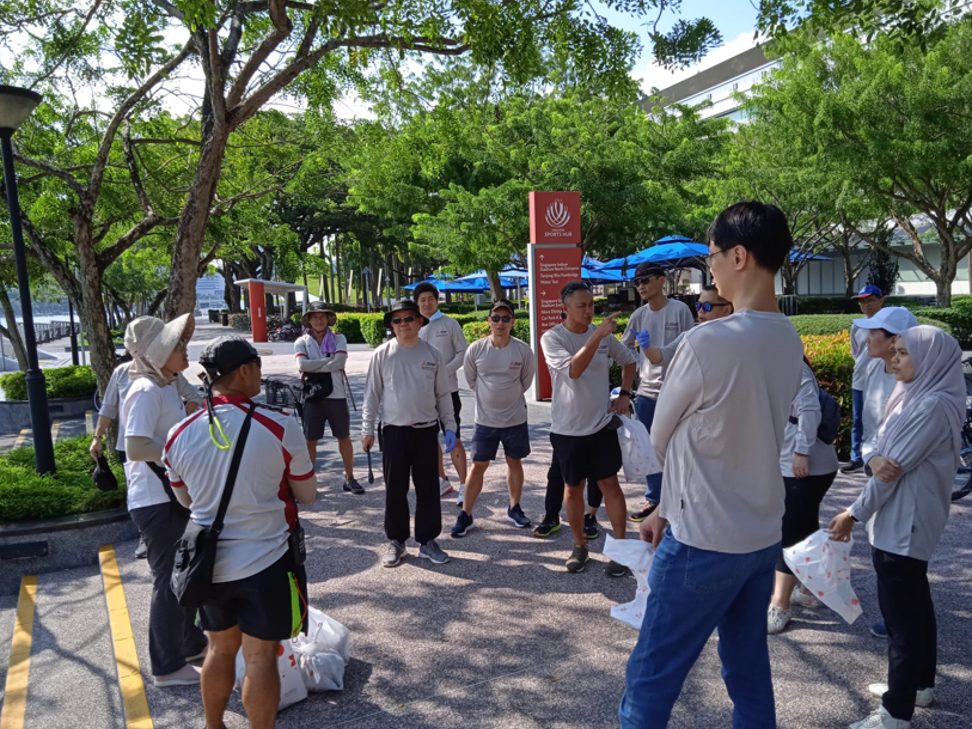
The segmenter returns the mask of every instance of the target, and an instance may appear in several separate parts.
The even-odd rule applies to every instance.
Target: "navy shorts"
[[[519,460],[531,454],[529,429],[527,423],[503,428],[496,428],[475,424],[473,440],[473,461],[484,462],[494,460],[497,455],[499,445],[502,443],[505,455],[508,459]]]

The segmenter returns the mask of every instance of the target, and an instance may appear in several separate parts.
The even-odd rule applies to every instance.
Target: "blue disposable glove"
[[[451,430],[447,430],[445,434],[446,453],[451,453],[456,446],[457,442],[457,438],[455,432]]]
[[[643,331],[639,331],[635,330],[634,333],[637,343],[642,350],[647,350],[651,345],[651,340],[649,332],[647,330]]]

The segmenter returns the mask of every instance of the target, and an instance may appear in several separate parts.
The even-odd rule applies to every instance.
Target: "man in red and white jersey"
[[[278,644],[300,631],[306,606],[306,579],[302,565],[290,547],[290,535],[297,524],[297,502],[310,505],[316,497],[316,479],[303,434],[296,420],[286,412],[260,405],[254,412],[217,547],[212,590],[199,612],[199,626],[209,632],[209,648],[202,670],[202,697],[208,727],[219,727],[235,678],[235,658],[241,646],[246,664],[243,698],[251,729],[270,729],[274,724],[281,690],[276,665]],[[252,400],[261,390],[261,360],[252,345],[240,337],[225,337],[210,344],[199,358],[213,393],[202,410],[170,429],[163,459],[178,500],[191,509],[191,520],[208,527],[215,519],[235,447]]]

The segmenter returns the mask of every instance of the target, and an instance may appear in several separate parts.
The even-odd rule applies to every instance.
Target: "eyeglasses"
[[[721,249],[715,252],[707,254],[706,259],[710,261],[717,255],[730,252],[737,246],[732,247],[727,249]]]
[[[655,278],[662,278],[662,276],[654,275],[656,276],[640,277],[636,278],[631,281],[636,286],[645,285]]]
[[[728,306],[728,303],[708,303],[696,302],[695,305],[696,311],[703,311],[707,313],[711,312],[713,307],[718,306]]]
[[[506,315],[504,316],[495,315],[490,317],[490,320],[495,323],[509,323],[513,321],[514,317]]]
[[[392,318],[391,320],[392,324],[397,325],[404,323],[411,323],[415,321],[416,317],[411,315],[409,316]]]

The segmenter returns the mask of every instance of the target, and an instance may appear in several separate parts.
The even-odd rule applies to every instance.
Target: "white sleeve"
[[[671,361],[684,338],[685,332],[683,331],[669,344],[658,348],[661,355],[661,360],[660,364],[666,365]]]
[[[382,361],[386,350],[381,347],[373,356],[369,363],[362,409],[362,436],[374,436],[379,415],[380,404],[383,393],[383,380],[381,372]]]
[[[294,480],[304,480],[314,476],[314,467],[310,460],[307,444],[300,426],[292,415],[286,421],[284,431],[283,446],[290,457],[285,476]]]
[[[796,434],[795,453],[809,457],[812,448],[817,439],[817,433],[822,417],[822,413],[819,401],[818,388],[815,377],[811,369],[803,362],[801,383],[792,408],[799,421]]]
[[[137,437],[154,438],[156,427],[162,412],[163,404],[161,388],[156,386],[149,389],[133,388],[129,393],[124,406],[126,414],[126,423],[125,438]],[[158,443],[160,447],[165,443]]]
[[[120,367],[116,367],[111,376],[105,392],[102,399],[102,406],[99,412],[99,417],[105,417],[113,420],[118,418],[120,405],[119,398],[119,378],[124,373],[127,377],[127,368]]]
[[[524,360],[520,375],[520,379],[523,392],[526,393],[532,384],[535,377],[537,368],[536,363],[536,359],[532,351],[529,347],[523,347],[524,352],[523,355]]]
[[[450,375],[458,371],[463,365],[465,352],[467,351],[468,345],[461,325],[453,319],[450,319],[452,326],[450,324],[452,344],[455,350],[455,354],[451,360],[445,363],[445,367],[446,373]]]
[[[555,330],[550,330],[541,337],[541,346],[548,368],[556,370],[569,369],[574,353],[570,352],[559,340],[556,334]]]
[[[650,435],[652,443],[660,464],[664,465],[668,445],[677,425],[700,408],[703,402],[704,388],[703,372],[690,341],[684,341],[669,366],[665,381],[658,398]]]
[[[186,486],[176,466],[173,465],[172,460],[178,460],[173,452],[173,448],[176,444],[178,438],[174,436],[175,432],[181,427],[181,423],[172,427],[167,435],[166,444],[163,450],[163,464],[166,470],[171,486],[175,488]]]

